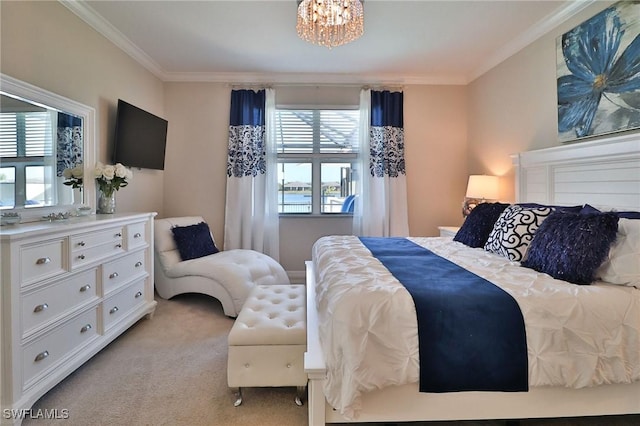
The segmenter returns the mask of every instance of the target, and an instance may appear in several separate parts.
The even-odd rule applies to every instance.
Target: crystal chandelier
[[[356,40],[363,34],[364,26],[363,0],[299,0],[296,27],[299,37],[306,41],[330,48],[342,45]]]

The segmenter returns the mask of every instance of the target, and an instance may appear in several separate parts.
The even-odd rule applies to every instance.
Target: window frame
[[[0,167],[14,169],[14,177],[13,206],[0,206],[0,210],[14,209],[16,205],[24,206],[25,209],[53,205],[49,200],[53,197],[51,190],[44,189],[45,199],[42,204],[28,205],[27,188],[28,184],[26,170],[30,167],[55,167],[55,150],[53,132],[51,124],[51,113],[48,109],[44,111],[4,111],[0,112],[3,121],[6,117],[13,117],[12,121],[15,127],[15,133],[8,135],[4,135],[0,142]],[[2,155],[6,148],[15,146],[15,155]],[[45,163],[48,158],[50,163]]]
[[[322,164],[350,163],[352,171],[360,156],[358,135],[353,144],[353,150],[349,152],[322,152],[322,141],[318,129],[318,123],[314,115],[313,138],[310,152],[282,152],[276,138],[276,163],[279,172],[281,163],[311,163],[311,212],[278,212],[280,216],[320,217],[325,216],[353,216],[348,212],[322,212]],[[330,107],[324,106],[276,106],[276,116],[280,110],[297,111],[311,111],[319,113],[322,111],[356,111],[356,132],[360,130],[359,106],[342,106]],[[280,182],[278,182],[278,195],[280,194]],[[278,209],[282,206],[278,197]]]

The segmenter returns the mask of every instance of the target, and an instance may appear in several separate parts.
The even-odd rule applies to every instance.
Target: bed
[[[579,416],[640,413],[640,290],[632,285],[615,285],[599,280],[588,286],[572,284],[520,265],[519,261],[441,237],[407,239],[413,248],[428,251],[494,284],[512,297],[520,307],[525,322],[528,361],[526,391],[472,391],[466,390],[419,392],[419,351],[415,309],[411,296],[389,271],[382,260],[372,257],[373,246],[355,236],[323,237],[314,246],[313,260],[307,263],[307,351],[305,355],[305,369],[309,378],[309,425],[342,422],[496,419]],[[522,153],[512,156],[516,172],[516,199],[518,203],[534,203],[538,206],[594,206],[599,210],[640,211],[640,139],[636,134]],[[601,341],[591,341],[591,328],[606,329]],[[613,319],[603,318],[613,311]]]

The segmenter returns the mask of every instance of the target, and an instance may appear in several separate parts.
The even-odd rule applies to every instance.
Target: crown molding
[[[94,29],[126,53],[161,80],[164,80],[164,72],[160,65],[99,14],[85,2],[81,0],[57,0],[63,5]]]
[[[94,29],[130,56],[158,78],[166,82],[210,82],[238,84],[258,83],[263,84],[387,84],[414,85],[466,85],[560,25],[598,0],[578,0],[569,2],[550,14],[488,58],[484,63],[468,76],[458,75],[410,75],[398,74],[376,75],[309,73],[271,73],[217,72],[168,72],[129,39],[95,11],[92,7],[82,0],[57,0]]]
[[[213,73],[209,72],[200,73],[196,72],[171,72],[164,74],[164,81],[171,82],[205,82],[239,84],[269,84],[332,85],[348,85],[352,84],[373,85],[463,85],[468,84],[464,76],[440,75],[431,75],[427,76],[421,75],[414,76],[390,74],[350,74],[328,73],[262,73],[220,72]]]
[[[528,30],[511,41],[492,55],[469,76],[467,83],[471,82],[502,62],[520,51],[530,44],[547,34],[557,27],[589,6],[599,0],[576,0],[562,6],[535,24]]]

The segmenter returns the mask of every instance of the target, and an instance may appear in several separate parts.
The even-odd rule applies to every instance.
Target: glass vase
[[[98,212],[101,214],[114,214],[116,210],[116,203],[115,190],[109,194],[99,191],[98,206]]]

